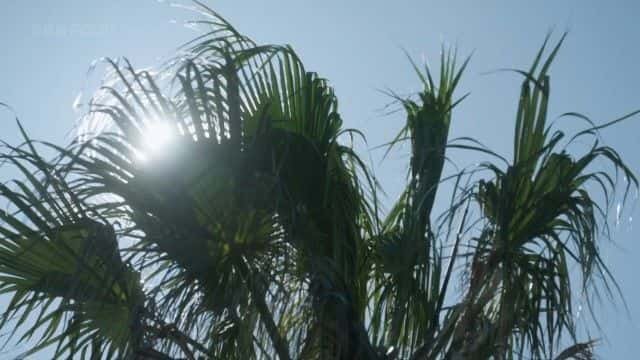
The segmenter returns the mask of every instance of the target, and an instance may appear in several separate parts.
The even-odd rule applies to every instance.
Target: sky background
[[[260,43],[289,43],[296,49],[309,70],[316,71],[331,81],[340,100],[341,113],[347,126],[360,129],[365,133],[368,143],[360,146],[362,156],[371,158],[377,175],[388,195],[387,205],[402,190],[406,171],[406,149],[394,152],[381,164],[381,150],[365,150],[392,140],[404,121],[399,114],[387,115],[384,106],[391,101],[381,90],[390,89],[404,95],[419,90],[419,82],[404,54],[403,48],[417,61],[437,65],[442,44],[457,46],[461,58],[473,52],[471,63],[462,81],[460,95],[470,90],[471,94],[454,112],[451,136],[473,136],[504,156],[512,156],[512,135],[521,77],[509,72],[487,73],[502,68],[527,68],[547,33],[552,30],[556,40],[568,29],[569,35],[551,71],[551,118],[569,111],[580,112],[601,123],[640,108],[640,51],[637,44],[640,33],[640,3],[636,1],[419,1],[273,0],[269,1],[207,0],[207,4],[229,19],[234,26]],[[127,56],[136,67],[154,66],[170,56],[177,47],[197,35],[196,30],[183,26],[184,20],[197,19],[198,15],[165,2],[149,0],[72,1],[0,0],[0,101],[11,105],[33,138],[60,143],[68,143],[70,130],[80,114],[71,107],[79,92],[99,79],[104,69],[100,67],[87,79],[87,71],[93,61],[102,57]],[[628,305],[628,313],[620,302],[616,305],[605,304],[597,309],[602,331],[597,353],[604,359],[637,359],[637,343],[640,339],[640,291],[637,274],[640,269],[640,245],[637,240],[639,211],[631,205],[620,217],[620,223],[612,229],[614,242],[602,245],[605,259],[618,280]],[[635,172],[640,171],[640,118],[635,118],[604,132],[604,140],[618,150]],[[0,109],[0,139],[16,144],[20,139],[11,113]],[[481,158],[457,151],[448,154],[460,167],[472,164]],[[561,128],[579,128],[576,120],[560,120]],[[12,175],[0,167],[0,179],[6,180]]]

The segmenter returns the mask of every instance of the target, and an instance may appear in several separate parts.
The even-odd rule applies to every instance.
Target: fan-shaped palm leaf
[[[26,144],[23,148],[9,148],[9,153],[1,156],[4,163],[14,165],[25,177],[26,181],[15,181],[10,185],[0,184],[0,196],[9,203],[7,210],[0,212],[0,274],[1,292],[13,294],[0,325],[11,324],[14,328],[13,333],[23,328],[22,341],[38,336],[32,352],[57,342],[56,355],[81,353],[83,357],[88,351],[104,353],[108,356],[127,357],[144,344],[145,336],[142,320],[144,296],[140,287],[140,275],[121,260],[115,233],[112,227],[93,212],[91,206],[75,196],[64,177],[53,164],[42,159],[31,140],[25,136]]]

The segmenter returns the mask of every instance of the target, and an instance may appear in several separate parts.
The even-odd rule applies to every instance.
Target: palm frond
[[[145,336],[142,322],[145,298],[141,288],[139,273],[121,259],[116,234],[112,226],[97,215],[88,204],[79,199],[71,190],[64,173],[56,163],[43,160],[36,148],[36,144],[23,133],[26,142],[23,147],[6,147],[6,151],[0,157],[5,165],[12,164],[25,177],[25,181],[15,180],[10,184],[0,184],[0,195],[7,203],[7,209],[0,212],[0,261],[1,293],[12,293],[11,301],[2,317],[1,326],[8,325],[13,327],[12,334],[21,333],[20,342],[35,338],[35,344],[30,353],[57,343],[55,354],[75,353],[86,354],[90,351],[98,351],[111,356],[127,357],[144,344]]]

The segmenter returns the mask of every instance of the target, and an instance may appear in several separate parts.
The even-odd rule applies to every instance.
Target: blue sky
[[[527,68],[545,36],[552,29],[556,39],[567,29],[569,35],[552,69],[550,116],[572,111],[584,113],[597,122],[603,122],[640,108],[640,52],[638,45],[640,3],[632,1],[458,1],[400,0],[396,1],[296,0],[212,0],[206,2],[226,17],[241,31],[262,43],[289,43],[296,49],[310,70],[317,71],[335,86],[346,126],[364,130],[370,147],[390,141],[402,124],[402,118],[397,115],[384,115],[383,106],[391,100],[379,90],[390,89],[403,94],[419,89],[419,83],[403,53],[404,48],[419,62],[424,59],[436,66],[441,44],[456,45],[462,58],[473,51],[473,57],[462,83],[461,93],[472,91],[454,114],[452,136],[473,136],[504,155],[511,156],[513,123],[520,80],[514,73],[485,73],[507,67]],[[60,143],[69,141],[69,132],[79,114],[71,108],[75,97],[87,83],[87,70],[93,60],[106,56],[127,56],[137,68],[157,65],[183,43],[198,33],[181,25],[183,21],[196,18],[196,14],[153,0],[78,1],[74,0],[36,1],[3,0],[0,9],[0,101],[11,105],[33,137]],[[640,291],[636,274],[639,269],[640,245],[637,238],[639,212],[629,208],[613,231],[614,243],[603,243],[605,259],[618,279],[629,308],[628,314],[621,303],[616,306],[606,304],[598,309],[604,338],[597,350],[601,358],[628,359],[636,357],[634,341],[640,340]],[[605,142],[616,147],[635,171],[640,171],[640,117],[604,132]],[[391,198],[397,195],[403,183],[407,156],[396,151],[381,165],[379,151],[371,154],[377,175]],[[2,141],[18,142],[18,132],[9,112],[0,112],[0,134]],[[475,162],[479,158],[455,151],[449,156],[461,166]],[[0,178],[5,180],[10,174],[0,168]],[[94,81],[100,77],[100,69],[90,78]],[[576,124],[568,121],[563,126],[572,127]]]

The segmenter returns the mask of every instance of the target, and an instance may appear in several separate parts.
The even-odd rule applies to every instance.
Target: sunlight
[[[153,121],[147,123],[146,127],[143,131],[143,137],[142,141],[143,147],[143,157],[145,157],[162,152],[172,141],[175,135],[174,131],[168,123],[164,121]]]
[[[147,162],[150,158],[160,156],[174,140],[176,133],[168,122],[160,120],[155,120],[146,122],[145,126],[142,130],[142,137],[140,145],[134,152],[137,160],[143,163]]]
[[[174,134],[170,126],[167,122],[161,121],[155,121],[148,124],[147,127],[144,131],[143,140],[145,145],[149,150],[153,152],[157,152],[161,150],[170,143],[174,136]]]

